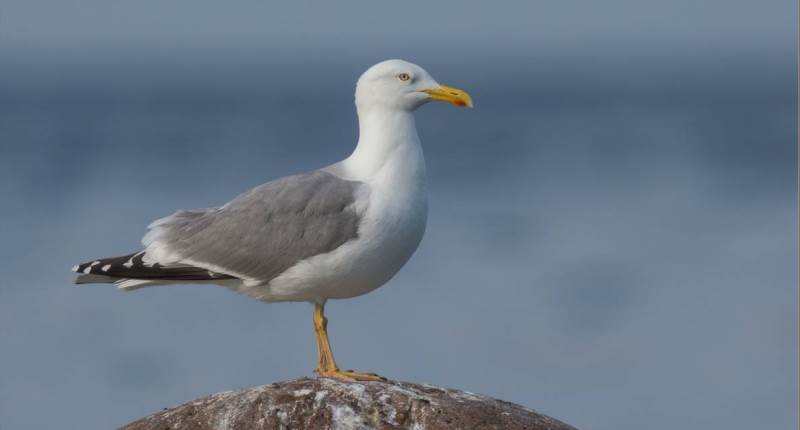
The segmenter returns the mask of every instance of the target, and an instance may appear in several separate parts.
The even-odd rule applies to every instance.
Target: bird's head
[[[412,111],[430,101],[441,101],[451,103],[456,106],[469,107],[473,106],[470,95],[462,90],[440,84],[433,79],[430,74],[418,65],[401,60],[393,59],[376,64],[363,73],[357,83],[355,96],[356,104],[360,109],[378,107]]]

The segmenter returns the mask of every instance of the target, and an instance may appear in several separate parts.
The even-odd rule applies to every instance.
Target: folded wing
[[[184,210],[152,223],[143,241],[145,248],[141,253],[115,258],[113,263],[97,260],[77,266],[76,270],[87,275],[95,274],[117,278],[181,281],[238,278],[249,281],[268,282],[303,259],[333,251],[343,244],[358,237],[358,230],[368,191],[364,183],[345,180],[323,170],[282,178],[262,185],[242,194],[222,207],[197,210]],[[102,271],[103,267],[116,270]]]

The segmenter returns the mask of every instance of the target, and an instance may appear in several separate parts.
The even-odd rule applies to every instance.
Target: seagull
[[[123,290],[174,284],[215,284],[264,302],[300,301],[314,304],[313,318],[318,354],[317,372],[320,376],[350,381],[370,381],[384,379],[376,374],[341,370],[334,359],[328,336],[324,308],[328,299],[345,299],[367,294],[388,282],[415,252],[424,234],[427,218],[426,169],[421,142],[416,129],[414,111],[430,101],[447,102],[459,107],[473,107],[470,95],[462,90],[440,84],[420,66],[401,60],[394,59],[375,64],[360,76],[356,85],[355,102],[359,123],[359,138],[354,151],[346,159],[314,171],[276,179],[246,191],[222,206],[203,209],[181,210],[151,223],[142,241],[143,250],[119,257],[100,258],[72,267],[78,274],[75,284],[110,283]]]

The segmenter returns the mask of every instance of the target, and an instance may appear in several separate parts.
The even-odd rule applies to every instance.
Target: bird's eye
[[[407,73],[401,73],[398,75],[398,79],[402,81],[407,81],[411,79],[410,75]]]

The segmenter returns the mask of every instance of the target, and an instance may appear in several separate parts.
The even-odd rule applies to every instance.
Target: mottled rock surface
[[[325,378],[311,379],[303,378],[294,380],[213,395],[195,400],[141,419],[125,426],[123,430],[251,430],[274,429],[393,429],[436,430],[440,429],[575,430],[571,426],[518,405],[462,391],[432,386],[392,381],[378,382],[342,382]]]

